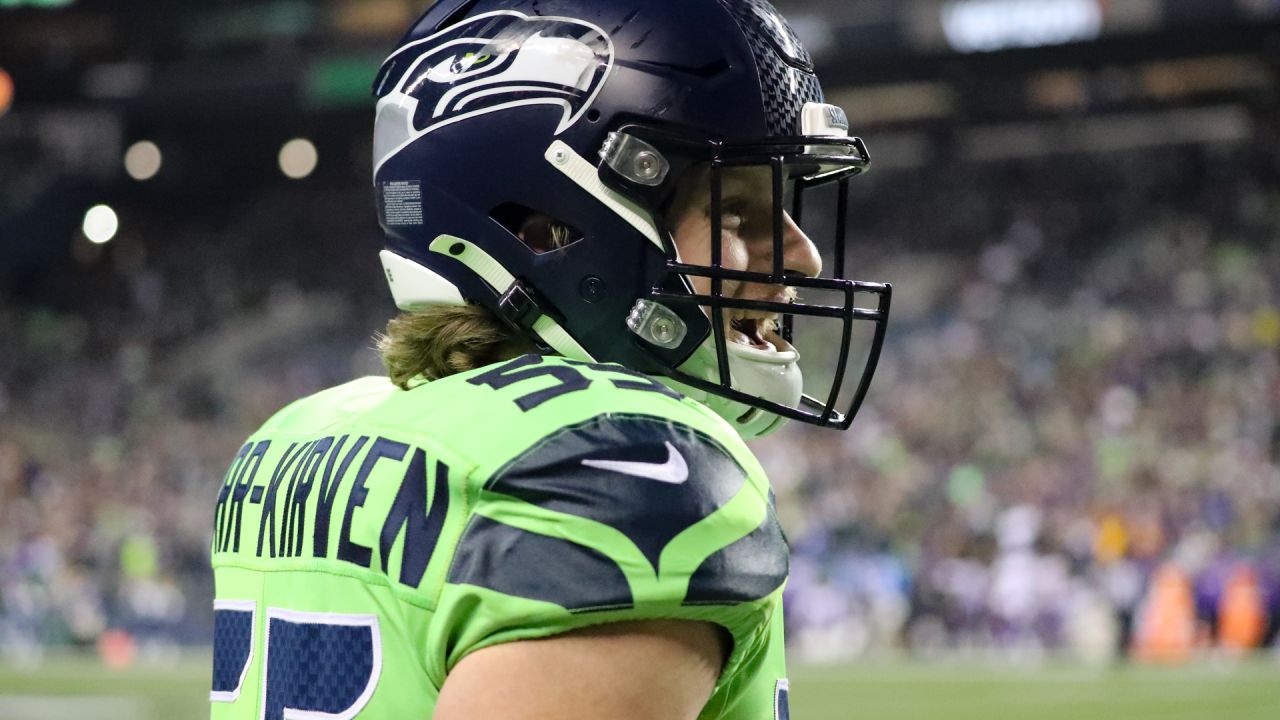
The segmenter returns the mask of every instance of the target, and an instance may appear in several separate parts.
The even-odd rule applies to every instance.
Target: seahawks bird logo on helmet
[[[421,40],[403,46],[385,62],[374,85],[380,100],[378,106],[375,157],[379,162],[415,140],[446,124],[512,107],[541,104],[559,106],[564,110],[557,134],[574,124],[583,114],[609,73],[614,51],[605,31],[579,19],[532,17],[513,11],[501,11],[480,15]]]

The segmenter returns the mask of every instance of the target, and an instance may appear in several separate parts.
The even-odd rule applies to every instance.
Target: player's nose
[[[785,271],[807,277],[816,277],[820,274],[822,267],[822,259],[815,245],[807,235],[794,221],[789,214],[784,213],[783,222],[783,267]]]

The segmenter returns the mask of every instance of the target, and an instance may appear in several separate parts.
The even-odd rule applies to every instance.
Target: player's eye
[[[731,198],[726,200],[722,203],[721,222],[721,228],[726,231],[738,232],[747,221],[748,211],[743,202],[739,199]],[[710,208],[708,208],[708,216],[710,213]]]

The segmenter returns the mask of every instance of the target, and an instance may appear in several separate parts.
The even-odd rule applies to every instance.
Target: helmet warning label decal
[[[382,183],[380,188],[381,206],[384,222],[387,226],[419,226],[423,224],[422,196],[420,183],[415,181],[393,181]]]

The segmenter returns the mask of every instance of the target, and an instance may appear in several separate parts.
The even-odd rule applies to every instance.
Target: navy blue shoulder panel
[[[572,611],[580,611],[631,608],[633,599],[628,581],[620,568],[608,557],[592,548],[502,524],[483,516],[476,515],[459,545],[447,579],[450,583],[477,585],[508,595],[553,603]]]
[[[493,476],[485,488],[555,512],[587,518],[613,527],[628,537],[656,569],[662,550],[680,533],[709,516],[735,496],[747,483],[747,473],[724,448],[704,433],[664,418],[612,413],[561,430],[520,455]],[[476,517],[462,539],[448,581],[473,584],[517,596],[551,601],[570,609],[629,606],[633,601],[621,570],[600,550],[515,529],[485,517]],[[780,585],[786,576],[786,545],[771,510],[762,525],[744,538],[712,554],[696,572],[689,589],[688,603],[739,602],[763,597]]]
[[[487,488],[553,511],[580,516],[612,526],[632,540],[656,569],[661,550],[679,533],[711,514],[738,493],[746,481],[746,473],[716,441],[692,428],[660,417],[618,414],[599,416],[579,425],[568,427],[526,452],[492,478]]]
[[[766,516],[759,526],[752,532],[708,557],[692,575],[684,604],[692,605],[750,601],[765,597],[782,585],[789,573],[789,554],[787,542],[776,516],[774,497],[770,492],[770,500]]]

